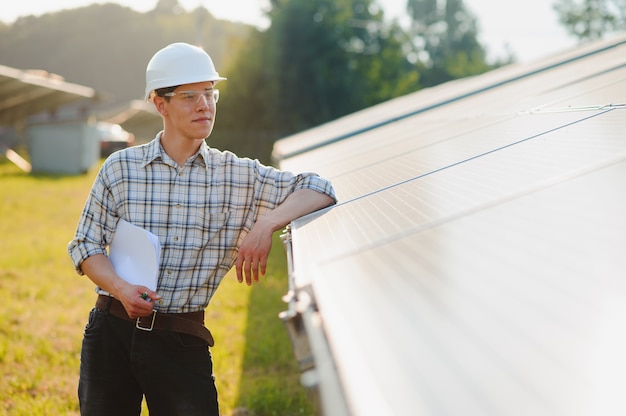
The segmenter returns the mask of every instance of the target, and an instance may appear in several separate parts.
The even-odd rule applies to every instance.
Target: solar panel
[[[317,325],[307,326],[309,335],[326,340],[329,354],[313,354],[317,363],[332,361],[335,372],[318,369],[320,382],[337,377],[349,415],[437,414],[576,415],[625,414],[626,349],[626,255],[626,136],[626,54],[623,38],[612,44],[586,48],[574,59],[554,60],[526,68],[515,67],[515,77],[490,74],[468,81],[475,93],[458,97],[443,104],[333,141],[319,131],[319,147],[307,142],[305,152],[295,151],[281,162],[281,168],[316,171],[332,180],[341,201],[338,205],[291,223],[291,278],[297,304],[301,292],[314,297],[312,303],[299,306],[314,309]],[[438,89],[452,98],[454,85]],[[334,403],[321,397],[328,414]],[[494,77],[509,80],[496,87]]]

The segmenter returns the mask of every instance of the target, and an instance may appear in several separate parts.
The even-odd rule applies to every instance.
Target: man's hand
[[[154,308],[154,302],[162,298],[157,293],[143,286],[129,285],[125,286],[123,290],[117,293],[116,297],[123,305],[127,313],[131,319],[151,315]]]
[[[262,221],[258,221],[244,239],[240,245],[237,259],[235,264],[238,282],[242,283],[245,275],[246,285],[251,286],[253,281],[258,283],[259,275],[265,275],[266,271],[267,260],[272,246],[272,237],[273,231],[272,227]]]
[[[132,285],[125,281],[117,275],[109,259],[102,254],[97,254],[84,260],[81,266],[84,273],[99,287],[105,290],[111,294],[122,303],[130,318],[134,319],[141,316],[148,316],[153,312],[154,301],[161,299],[161,296],[145,287]]]
[[[260,270],[261,275],[265,275],[267,261],[272,243],[272,233],[284,227],[291,221],[304,215],[333,204],[335,200],[329,196],[310,189],[299,189],[288,196],[284,202],[264,216],[259,218],[240,245],[238,257],[235,263],[238,281],[242,284],[245,273],[246,283],[250,286],[253,282],[258,282]]]

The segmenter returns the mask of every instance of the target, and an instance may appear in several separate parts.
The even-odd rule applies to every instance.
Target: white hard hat
[[[145,100],[149,99],[151,92],[157,89],[193,83],[209,81],[216,81],[227,80],[223,77],[220,77],[210,57],[204,50],[199,47],[184,43],[173,43],[160,50],[152,57],[147,66],[146,73],[146,77]]]

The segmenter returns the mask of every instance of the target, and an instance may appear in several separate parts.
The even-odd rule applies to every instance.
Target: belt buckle
[[[147,327],[141,326],[141,321],[142,317],[138,317],[136,321],[136,328],[145,331],[149,332],[153,330],[154,326],[154,324],[157,312],[158,311],[154,310],[153,309],[151,322],[149,327]]]

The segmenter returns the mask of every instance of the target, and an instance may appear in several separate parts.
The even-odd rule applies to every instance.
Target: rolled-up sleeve
[[[327,195],[332,198],[336,204],[337,200],[334,189],[330,181],[320,177],[318,174],[310,172],[297,174],[287,171],[280,171],[272,167],[265,166],[260,164],[256,166],[257,174],[257,179],[255,189],[255,199],[261,211],[270,210],[281,204],[291,193],[301,189],[310,189]]]
[[[296,175],[296,185],[295,190],[302,189],[310,189],[327,195],[333,199],[335,204],[337,200],[334,189],[332,186],[331,182],[313,173],[307,173],[305,174]]]
[[[80,275],[84,274],[81,268],[82,262],[89,257],[98,254],[107,254],[106,248],[111,239],[115,229],[118,219],[113,213],[114,212],[111,208],[114,204],[107,186],[104,180],[103,167],[96,179],[88,197],[79,220],[74,237],[69,243],[67,249],[76,270]]]

